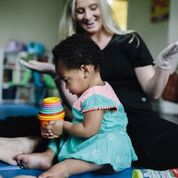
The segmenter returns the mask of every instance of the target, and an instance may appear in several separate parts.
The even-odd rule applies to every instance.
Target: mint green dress
[[[67,138],[61,138],[59,144],[53,140],[49,146],[52,150],[58,154],[58,160],[62,161],[70,158],[82,160],[100,165],[110,164],[115,171],[120,171],[131,166],[131,162],[137,160],[137,157],[134,150],[130,139],[126,131],[127,122],[127,117],[123,107],[110,85],[106,81],[104,86],[95,86],[89,89],[85,92],[82,95],[73,105],[72,111],[74,116],[73,121],[74,125],[83,121],[83,113],[92,110],[104,110],[103,121],[99,132],[95,135],[89,138],[82,138],[71,136]]]

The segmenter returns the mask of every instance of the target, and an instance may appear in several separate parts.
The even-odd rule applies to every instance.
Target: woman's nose
[[[85,19],[90,19],[92,15],[91,11],[90,10],[86,10],[85,13],[85,17],[84,15]]]

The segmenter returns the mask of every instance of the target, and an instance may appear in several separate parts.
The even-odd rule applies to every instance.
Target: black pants
[[[137,160],[136,165],[142,166],[146,168],[155,169],[159,169],[178,168],[178,125],[160,118],[159,115],[154,112],[141,112],[127,110],[128,118],[129,122],[128,127],[128,132],[138,157],[138,162]]]
[[[47,139],[42,138],[40,130],[40,124],[36,116],[26,117],[18,116],[16,117],[8,117],[4,120],[0,120],[0,137],[5,137],[9,138],[18,137],[37,137],[41,138],[41,139],[38,145],[35,149],[34,152],[41,152],[46,151],[49,140]]]
[[[15,137],[32,136],[41,136],[40,129],[40,125],[38,119],[37,120],[36,116],[25,117],[19,116],[15,116],[17,117],[8,117],[4,120],[0,120],[0,137]]]

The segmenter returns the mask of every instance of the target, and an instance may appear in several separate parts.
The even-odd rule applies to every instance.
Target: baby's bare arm
[[[84,121],[82,123],[74,124],[70,122],[66,121],[64,121],[64,130],[71,135],[79,137],[87,138],[92,136],[96,134],[99,130],[102,122],[103,116],[103,110],[96,110],[94,111],[89,111],[84,113]]]
[[[43,137],[46,138],[50,139],[57,138],[63,133],[63,129],[68,133],[73,136],[88,138],[96,134],[99,130],[102,122],[103,116],[103,110],[98,110],[94,111],[84,112],[84,121],[80,123],[74,124],[72,122],[59,120],[60,121],[52,121],[48,124],[41,130],[42,134]]]

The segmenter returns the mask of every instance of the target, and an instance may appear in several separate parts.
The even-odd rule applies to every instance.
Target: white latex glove
[[[176,68],[178,61],[178,41],[174,43],[169,45],[169,46],[162,50],[157,57],[154,62],[156,66],[157,66],[163,69],[172,69]]]
[[[55,76],[56,74],[55,70],[55,66],[53,64],[44,62],[40,62],[32,60],[31,60],[28,62],[25,61],[21,59],[19,61],[21,65],[25,66],[26,67],[31,70],[46,74],[52,75]]]
[[[13,177],[14,178],[38,178],[35,176],[24,175],[21,175]],[[0,176],[0,178],[1,178],[1,177]]]

